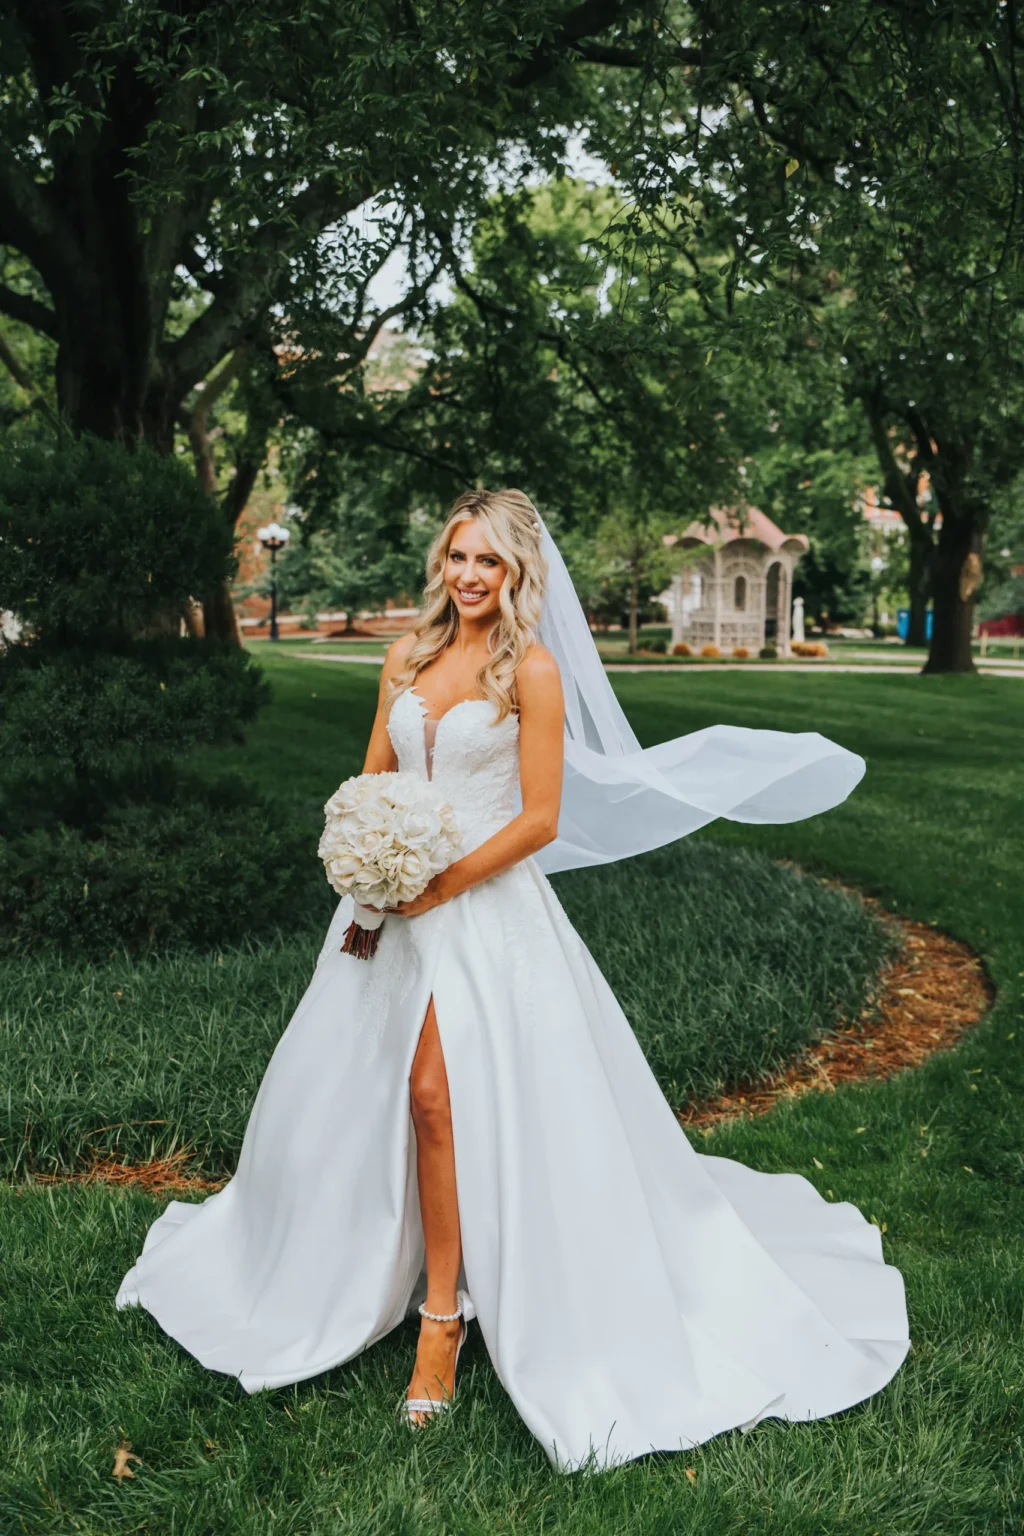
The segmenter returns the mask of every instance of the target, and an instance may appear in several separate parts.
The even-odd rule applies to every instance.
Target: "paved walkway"
[[[302,651],[289,650],[289,654],[304,659],[311,659],[319,661],[338,662],[353,664],[364,664],[378,666],[382,665],[385,659],[384,654],[377,655],[357,654],[348,655],[339,653]]]
[[[870,663],[846,665],[821,659],[821,661],[761,663],[728,662],[709,665],[670,663],[605,663],[605,671],[612,673],[656,673],[693,674],[710,672],[715,665],[722,672],[756,672],[764,674],[814,673],[861,675],[920,675],[919,665],[897,662],[888,664]],[[347,655],[335,653],[303,651],[290,651],[291,655],[320,661],[379,666],[384,662],[384,655]],[[977,670],[981,675],[1024,678],[1024,663],[1004,662],[994,664],[984,663],[978,665]]]
[[[888,666],[904,666],[919,669],[923,663],[926,653],[922,652],[911,655],[896,649],[890,652],[875,650],[844,650],[836,650],[836,655],[847,659],[866,660]],[[976,652],[975,660],[980,666],[993,669],[1007,668],[1012,669],[1024,669],[1024,657],[983,656]]]
[[[901,664],[845,664],[826,661],[813,662],[791,662],[757,663],[731,662],[717,665],[721,671],[733,672],[786,673],[805,673],[920,676],[920,667]],[[700,665],[605,663],[605,671],[634,673],[647,672],[692,672],[712,670]],[[983,664],[975,668],[980,675],[1024,678],[1024,663],[1016,668],[998,668]]]

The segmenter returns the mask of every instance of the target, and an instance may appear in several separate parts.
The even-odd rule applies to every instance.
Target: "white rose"
[[[347,882],[354,880],[362,866],[358,859],[347,854],[331,860],[331,867],[336,877]]]
[[[354,841],[354,852],[367,863],[374,862],[386,846],[385,839],[380,830],[369,829],[360,832]]]
[[[406,853],[400,863],[400,876],[403,881],[413,884],[425,881],[429,874],[429,866],[418,851],[413,850]]]
[[[404,817],[400,831],[402,840],[408,847],[421,847],[436,840],[442,832],[442,825],[440,817],[435,809],[428,807],[410,810]]]

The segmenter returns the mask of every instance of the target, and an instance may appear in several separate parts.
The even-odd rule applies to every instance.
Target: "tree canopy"
[[[320,0],[297,9],[283,0],[222,0],[216,6],[111,0],[12,0],[0,19],[0,240],[32,264],[28,280],[0,291],[0,310],[56,340],[59,404],[75,427],[105,435],[144,436],[166,450],[179,405],[191,389],[272,314],[308,297],[314,308],[365,332],[367,282],[400,238],[415,268],[436,266],[438,242],[487,191],[488,178],[504,159],[554,168],[564,154],[567,134],[587,108],[588,87],[577,78],[590,66],[633,65],[628,40],[647,15],[644,5],[593,0],[572,7],[549,0],[508,5],[475,0],[454,9],[377,0]],[[378,196],[390,205],[382,224],[352,223],[349,216]],[[613,58],[590,40],[610,32],[620,42]]]
[[[475,0],[454,9],[371,0],[167,5],[150,0],[10,0],[0,12],[0,245],[6,250],[0,314],[41,336],[54,355],[55,408],[73,429],[148,441],[165,453],[186,429],[202,476],[210,476],[209,409],[227,391],[245,415],[224,515],[235,520],[276,423],[287,418],[322,476],[339,456],[392,454],[407,470],[389,478],[396,496],[410,477],[460,489],[501,467],[548,491],[567,514],[599,519],[617,507],[702,510],[735,485],[745,449],[772,417],[767,378],[782,365],[831,373],[819,430],[834,430],[836,396],[863,416],[884,494],[907,523],[915,627],[934,599],[933,670],[970,669],[970,631],[991,512],[1020,472],[1021,343],[1020,32],[1014,7],[939,0],[796,7],[761,0],[582,0]],[[381,326],[396,317],[424,339],[430,361],[413,387],[385,400],[366,388],[366,359]],[[409,282],[391,306],[373,304],[374,276],[400,250]],[[606,188],[583,197],[560,182],[582,156],[602,167]],[[25,366],[17,410],[40,389]]]

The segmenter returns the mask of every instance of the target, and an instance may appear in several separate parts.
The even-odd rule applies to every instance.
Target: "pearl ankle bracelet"
[[[426,1318],[434,1321],[443,1322],[456,1320],[463,1316],[463,1310],[460,1304],[457,1311],[451,1314],[438,1314],[431,1312],[426,1309],[425,1303],[421,1303],[418,1308],[420,1315]]]

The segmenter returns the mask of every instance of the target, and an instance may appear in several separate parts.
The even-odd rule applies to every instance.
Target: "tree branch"
[[[873,395],[865,394],[861,396],[873,442],[883,475],[883,491],[892,506],[899,514],[913,537],[919,537],[926,533],[927,527],[917,503],[916,495],[896,461],[891,442],[884,421],[884,413],[877,393]]]
[[[57,338],[57,321],[53,310],[30,296],[19,293],[0,283],[0,311],[10,317],[53,339]]]
[[[244,455],[240,458],[236,466],[236,472],[225,491],[222,506],[226,518],[232,527],[236,525],[246,507],[266,456],[264,439],[263,452]]]
[[[535,329],[537,337],[553,345],[561,358],[580,380],[599,406],[607,415],[620,420],[624,417],[621,409],[603,397],[599,387],[574,355],[569,339],[557,330],[539,327]],[[515,311],[480,293],[470,284],[461,271],[454,259],[451,263],[453,279],[457,287],[467,295],[482,314],[491,314],[498,318],[515,321],[519,318]]]
[[[46,399],[37,388],[31,376],[12,351],[4,337],[0,333],[0,360],[8,369],[17,384],[32,396],[32,406],[40,410],[47,418],[58,433],[60,429],[58,419]]]
[[[534,83],[555,69],[567,53],[585,40],[608,30],[631,8],[621,0],[585,0],[567,13],[561,25],[550,38],[540,43],[511,80],[512,87],[521,89]]]
[[[589,43],[581,43],[575,50],[581,62],[612,67],[632,69],[649,69],[658,67],[671,68],[700,65],[702,58],[701,49],[676,46],[670,47],[658,46],[648,51]]]
[[[436,279],[444,263],[444,258],[440,257],[434,265],[429,275],[414,287],[401,299],[383,310],[377,312],[369,321],[357,345],[349,355],[351,368],[364,360],[381,331],[388,321],[401,315],[413,304],[425,296]]]
[[[36,182],[10,153],[0,152],[0,243],[8,244],[26,256],[37,269],[51,292],[64,291],[73,294],[81,289],[81,265],[76,237],[55,205],[51,189]]]
[[[237,273],[225,273],[212,303],[165,352],[168,393],[172,399],[181,399],[237,342],[269,300],[291,253],[312,236],[334,224],[363,203],[376,189],[365,182],[340,192],[336,176],[323,177],[294,198],[286,210],[287,219],[263,225],[247,266]]]
[[[216,494],[216,474],[209,432],[209,414],[215,402],[237,375],[242,349],[237,347],[198,392],[196,400],[190,405],[183,405],[178,414],[179,420],[188,435],[193,454],[197,479],[204,490],[212,497]]]

